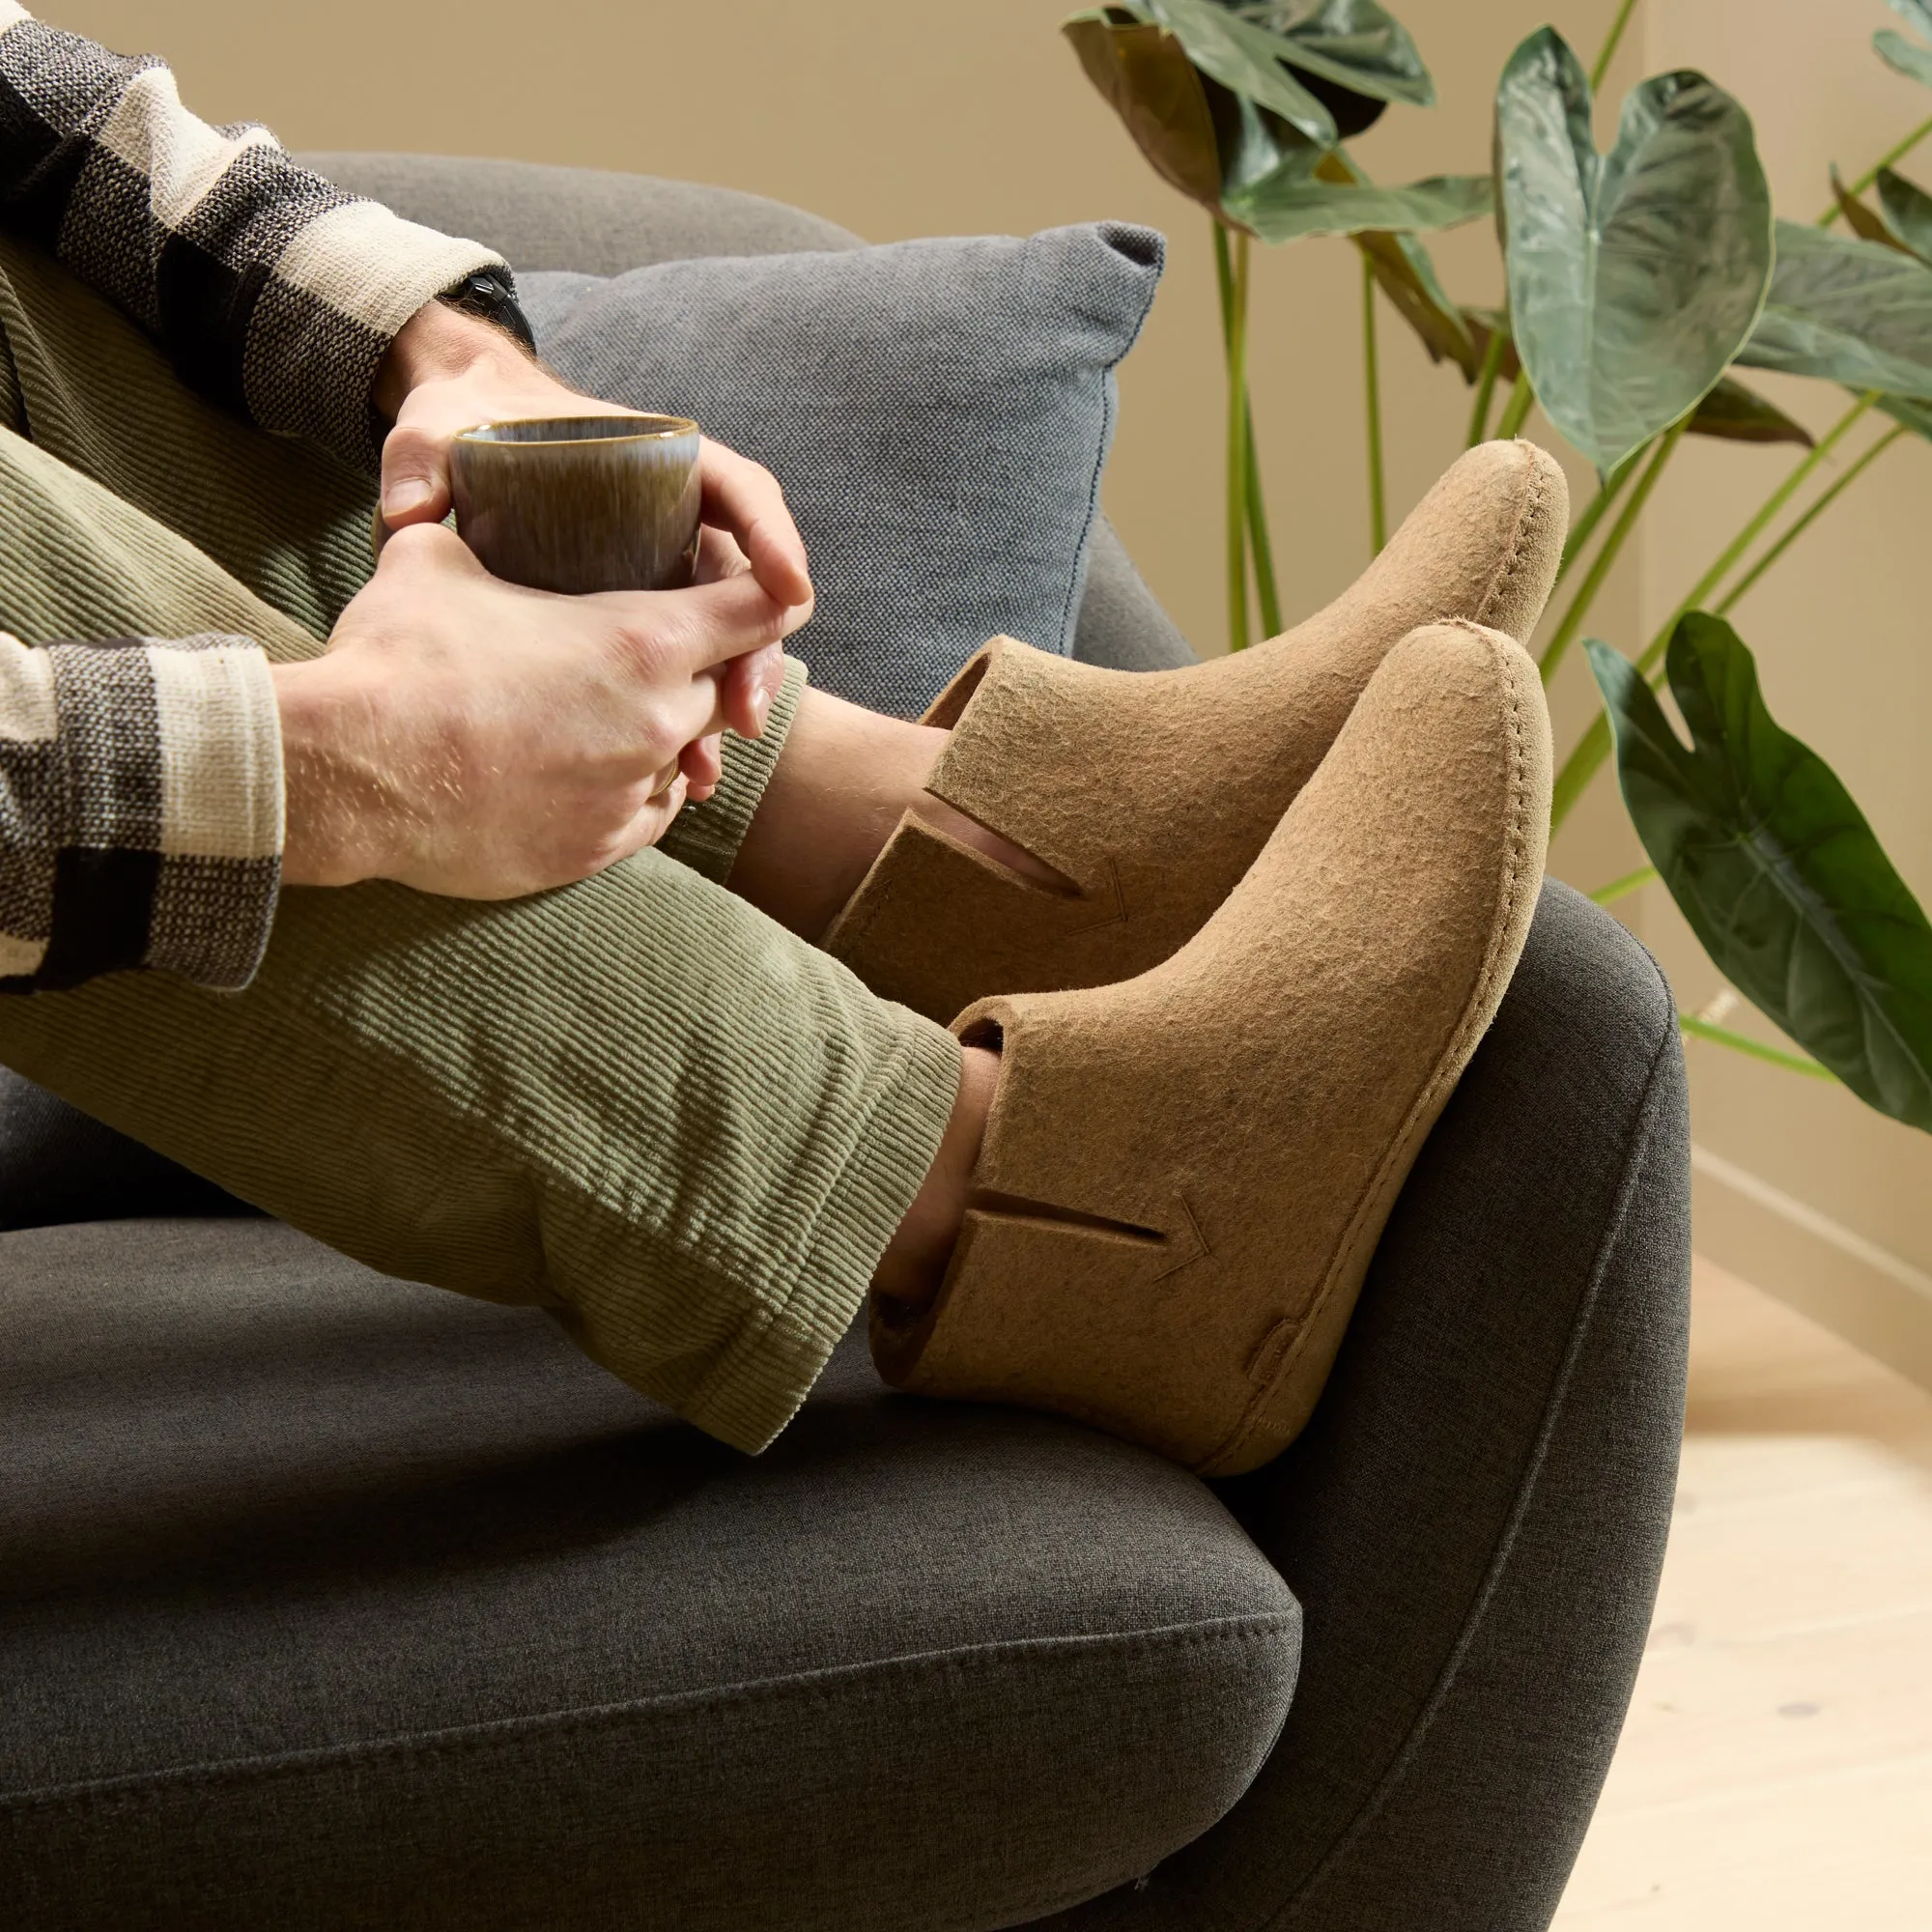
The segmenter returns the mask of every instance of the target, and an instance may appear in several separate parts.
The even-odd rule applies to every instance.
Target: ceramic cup
[[[700,514],[699,432],[696,423],[678,417],[641,414],[631,416],[511,420],[479,426],[457,435],[451,452],[451,483],[459,533],[493,575],[526,586],[567,593],[683,587],[693,581]]]

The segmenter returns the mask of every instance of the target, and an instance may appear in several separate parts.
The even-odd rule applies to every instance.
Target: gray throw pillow
[[[1113,369],[1133,344],[1157,288],[1165,247],[1156,232],[1124,223],[1093,223],[1034,236],[921,241],[851,251],[675,261],[607,279],[575,273],[526,272],[519,282],[543,355],[572,384],[633,408],[687,415],[779,476],[810,554],[820,598],[814,622],[792,642],[821,687],[880,711],[917,716],[986,637],[1005,633],[1059,654],[1070,652],[1116,404]]]

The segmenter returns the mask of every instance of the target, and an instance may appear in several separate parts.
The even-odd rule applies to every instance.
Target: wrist
[[[384,875],[388,868],[382,832],[394,814],[375,753],[375,732],[367,694],[343,679],[327,658],[271,668],[281,732],[285,809],[282,879],[292,886],[344,886]]]
[[[513,336],[497,325],[434,298],[415,313],[398,333],[379,368],[373,398],[378,412],[393,423],[410,392],[426,382],[449,379],[491,367],[524,375],[530,367],[530,357]]]

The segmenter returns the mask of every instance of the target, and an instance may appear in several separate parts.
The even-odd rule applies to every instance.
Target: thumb
[[[398,425],[388,434],[383,448],[381,512],[384,523],[392,529],[422,523],[440,523],[449,513],[448,437],[416,425]]]

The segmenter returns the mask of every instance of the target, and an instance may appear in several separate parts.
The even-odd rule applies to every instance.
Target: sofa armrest
[[[1049,1921],[1063,1932],[1267,1927],[1279,1932],[1508,1932],[1548,1924],[1609,1767],[1648,1630],[1670,1515],[1683,1411],[1690,1273],[1689,1139],[1683,1061],[1669,991],[1649,956],[1612,919],[1567,888],[1550,883],[1500,1015],[1424,1151],[1386,1233],[1328,1390],[1307,1434],[1274,1465],[1221,1487],[1223,1495],[1304,1605],[1306,1636],[1300,1687],[1270,1762],[1233,1814],[1132,1892],[1115,1893]]]

